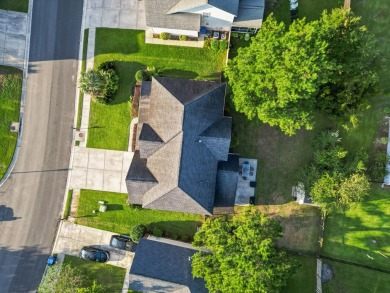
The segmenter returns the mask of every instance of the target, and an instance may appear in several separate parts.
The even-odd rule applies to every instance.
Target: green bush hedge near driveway
[[[98,68],[102,62],[114,60],[118,71],[120,79],[119,89],[114,99],[108,104],[92,102],[91,105],[87,147],[127,151],[128,147],[129,127],[132,118],[130,113],[131,107],[130,98],[135,82],[135,73],[141,69],[152,66],[162,69],[162,76],[192,79],[211,80],[220,81],[221,73],[225,64],[225,52],[215,52],[209,49],[170,46],[149,44],[144,44],[145,35],[144,31],[117,29],[97,28],[96,35],[94,67]]]
[[[10,126],[11,122],[19,122],[20,102],[22,90],[22,71],[15,68],[4,66],[0,66],[0,146],[0,180],[4,175],[12,159],[15,149],[17,141],[18,133],[10,133]]]

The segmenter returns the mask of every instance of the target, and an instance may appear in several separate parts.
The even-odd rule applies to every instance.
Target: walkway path
[[[74,147],[73,166],[71,172],[69,189],[85,189],[115,192],[126,193],[127,191],[125,181],[126,176],[130,166],[133,157],[133,153],[129,152],[116,151],[78,147]]]

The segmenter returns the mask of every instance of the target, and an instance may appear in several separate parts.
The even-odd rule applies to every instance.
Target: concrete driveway
[[[85,19],[85,23],[84,27],[87,28],[106,27],[111,28],[134,29],[143,30],[146,28],[145,7],[144,1],[140,0],[86,0],[84,15]]]
[[[22,69],[24,68],[25,53],[26,43],[26,36],[28,32],[28,26],[27,22],[28,16],[26,13],[14,12],[12,11],[0,10],[0,64],[16,67]]]
[[[128,269],[131,266],[134,254],[133,253],[113,248],[108,245],[111,237],[114,233],[79,225],[66,221],[62,221],[56,243],[53,252],[59,254],[61,253],[76,256],[78,256],[80,249],[84,246],[90,246],[90,245],[102,248],[110,252],[110,260],[106,263],[108,264]]]
[[[114,151],[110,150],[75,147],[74,152],[69,189],[87,189],[105,191],[122,193],[126,193],[127,191],[125,180],[128,171],[134,154],[130,152]]]

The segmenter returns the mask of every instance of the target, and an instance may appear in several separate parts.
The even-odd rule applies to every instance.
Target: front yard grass
[[[100,28],[96,30],[95,59],[94,64],[95,68],[105,61],[114,60],[120,76],[120,86],[115,98],[109,105],[91,102],[90,119],[87,147],[128,151],[129,126],[131,120],[130,107],[131,109],[130,98],[135,81],[135,72],[150,65],[163,69],[162,76],[195,79],[219,80],[225,61],[225,52],[216,53],[208,49],[146,44],[144,43],[145,35],[144,31]]]
[[[88,190],[81,190],[78,209],[76,215],[76,223],[82,225],[113,232],[121,234],[129,234],[131,229],[136,225],[141,224],[151,227],[157,227],[165,232],[165,236],[175,238],[175,236],[181,238],[185,237],[189,239],[195,234],[198,224],[203,221],[203,217],[199,215],[175,212],[154,210],[142,209],[131,206],[125,204],[128,195],[126,194]],[[108,202],[107,212],[94,214],[91,211],[98,209],[98,200],[104,200]]]
[[[390,254],[390,192],[375,185],[372,191],[369,199],[349,211],[344,215],[336,215],[330,216],[326,219],[323,254],[350,261],[386,269],[390,269],[390,264],[389,260]]]
[[[84,286],[88,287],[92,286],[94,279],[99,284],[105,287],[103,292],[121,292],[126,272],[125,268],[122,268],[106,264],[92,262],[73,256],[65,255],[64,264],[68,264],[72,267],[79,269],[86,280]]]
[[[0,140],[1,144],[0,151],[0,179],[3,177],[8,168],[13,156],[17,141],[18,134],[9,132],[10,125],[12,121],[17,122],[19,121],[20,106],[20,102],[22,90],[22,71],[15,68],[4,66],[0,66],[0,118],[1,116],[0,125]]]
[[[0,0],[0,9],[27,13],[28,11],[28,7],[29,1],[27,0]]]
[[[334,274],[332,280],[323,284],[323,293],[371,293],[390,292],[390,275],[388,274],[359,267],[343,264],[342,263],[326,261],[332,268]]]

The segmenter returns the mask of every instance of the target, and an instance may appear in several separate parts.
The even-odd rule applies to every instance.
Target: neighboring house
[[[153,33],[158,34],[165,32],[175,35],[183,35],[197,37],[203,26],[206,30],[224,31],[236,31],[240,32],[255,31],[261,27],[264,11],[264,4],[265,0],[167,0],[163,1],[157,0],[145,0],[146,25]]]
[[[208,292],[203,279],[192,277],[191,257],[197,252],[190,244],[171,240],[166,240],[162,238],[155,238],[155,240],[141,238],[137,246],[134,259],[131,266],[129,280],[129,289],[138,292],[166,292],[187,293],[191,292],[196,293],[204,293]]]
[[[142,83],[139,105],[139,119],[137,130],[136,150],[126,178],[129,199],[132,204],[141,204],[144,208],[194,213],[211,215],[215,206],[234,206],[239,170],[238,155],[229,153],[232,119],[224,116],[224,107],[226,84],[222,83],[158,77],[149,82]]]

